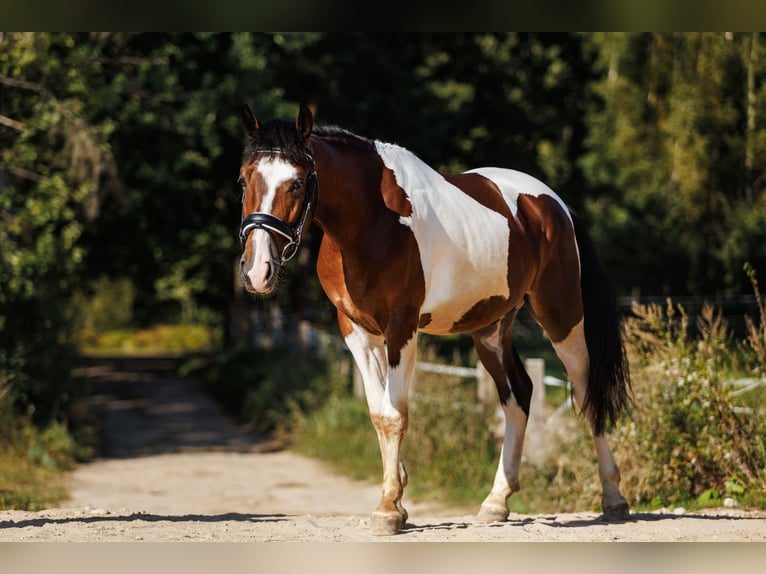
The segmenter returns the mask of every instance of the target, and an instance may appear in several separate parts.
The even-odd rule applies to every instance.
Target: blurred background
[[[236,182],[244,139],[237,112],[247,102],[261,120],[295,116],[299,103],[311,105],[318,123],[337,124],[362,135],[406,146],[438,170],[458,171],[491,164],[526,171],[550,184],[584,221],[628,315],[633,303],[662,307],[669,296],[693,317],[712,302],[728,325],[723,341],[744,340],[759,325],[757,279],[766,269],[766,39],[758,33],[79,33],[0,33],[0,433],[33,467],[61,454],[63,460],[88,458],[88,423],[80,421],[77,399],[81,386],[71,372],[81,357],[130,353],[191,356],[185,370],[205,380],[214,394],[263,433],[306,427],[284,421],[348,387],[352,369],[334,331],[334,312],[315,279],[314,264],[321,233],[314,227],[298,258],[288,267],[285,287],[269,301],[246,297],[238,282],[240,195]],[[430,342],[426,353],[450,363],[473,364],[469,341],[457,338],[446,343]],[[296,361],[281,350],[297,345],[306,358],[288,380],[273,380],[271,361]],[[729,470],[709,485],[723,497]],[[679,337],[705,332],[693,318]],[[323,383],[312,380],[315,359],[323,362]],[[697,498],[709,490],[693,484],[683,492]],[[670,303],[662,320],[677,326]],[[742,358],[738,374],[756,368]],[[521,337],[534,335],[522,320]]]

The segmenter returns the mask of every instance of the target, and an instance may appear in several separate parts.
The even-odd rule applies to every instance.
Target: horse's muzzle
[[[274,291],[278,278],[278,263],[273,255],[272,240],[271,236],[265,230],[254,230],[250,249],[245,251],[240,260],[240,272],[245,289],[249,292],[256,294],[267,295]]]

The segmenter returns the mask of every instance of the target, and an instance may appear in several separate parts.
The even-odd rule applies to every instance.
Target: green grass
[[[84,330],[78,334],[75,341],[80,352],[92,356],[139,356],[178,354],[207,351],[220,347],[221,334],[219,329],[202,325],[158,325],[147,329],[115,329],[103,331]]]
[[[92,450],[77,443],[66,427],[60,423],[54,423],[41,430],[23,417],[12,414],[9,408],[1,408],[0,413],[0,434],[4,446],[0,452],[0,509],[37,510],[56,505],[66,498],[67,494],[64,484],[65,471],[71,469],[75,461],[89,458]]]
[[[55,506],[66,498],[66,491],[63,485],[63,474],[61,470],[38,464],[26,454],[5,450],[0,455],[0,509],[11,509],[36,511],[48,507]]]

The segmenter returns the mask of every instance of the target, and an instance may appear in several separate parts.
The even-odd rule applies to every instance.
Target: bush
[[[634,374],[633,378],[638,406],[630,420],[622,424],[613,434],[619,444],[625,494],[636,504],[675,504],[693,501],[709,502],[725,495],[737,494],[741,500],[753,502],[765,499],[763,420],[757,413],[740,413],[731,387],[724,382],[737,368],[725,322],[712,306],[705,306],[697,322],[699,335],[695,340],[688,336],[688,318],[684,310],[668,301],[666,307],[633,305],[633,317],[626,322],[626,339]]]
[[[61,481],[62,471],[70,469],[76,460],[81,460],[90,456],[91,451],[76,442],[64,424],[55,422],[41,428],[34,424],[29,416],[24,416],[15,412],[8,392],[8,381],[0,381],[0,509],[37,510],[58,503],[66,495]]]

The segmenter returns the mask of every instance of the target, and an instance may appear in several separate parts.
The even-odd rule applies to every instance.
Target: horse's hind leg
[[[511,329],[516,312],[512,312],[502,320],[486,329],[473,334],[474,343],[480,360],[492,377],[497,388],[505,420],[505,432],[498,466],[491,491],[482,504],[476,519],[482,522],[506,521],[508,514],[507,500],[512,494],[520,489],[519,471],[532,391],[532,382],[523,368],[520,358],[512,346]]]
[[[579,290],[574,289],[569,292],[569,300],[564,296],[544,296],[539,292],[533,294],[528,298],[535,318],[551,339],[555,352],[562,362],[573,385],[573,392],[576,403],[580,409],[584,408],[589,377],[590,359],[583,326],[582,311],[582,304],[579,299]],[[629,505],[619,490],[620,474],[605,435],[594,433],[594,444],[598,461],[599,475],[602,486],[602,507],[605,518],[611,521],[619,521],[626,520],[629,514]]]
[[[594,444],[598,461],[599,475],[602,486],[602,508],[605,518],[610,521],[625,521],[629,515],[629,504],[619,490],[620,473],[609,446],[605,434],[594,434]],[[564,365],[573,384],[574,398],[581,410],[584,406],[588,379],[589,359],[582,321],[580,321],[565,338],[553,344],[555,350]]]

